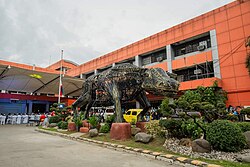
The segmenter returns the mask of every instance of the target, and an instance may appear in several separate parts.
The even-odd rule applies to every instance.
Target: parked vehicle
[[[125,121],[129,123],[133,122],[137,122],[138,118],[138,116],[143,109],[130,109],[126,112],[125,113],[124,115],[123,113],[123,117]]]

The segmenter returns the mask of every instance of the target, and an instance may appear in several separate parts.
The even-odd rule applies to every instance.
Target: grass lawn
[[[184,157],[186,157],[190,158],[190,157],[183,155],[171,152],[172,151],[165,150],[167,149],[163,147],[164,141],[165,143],[165,138],[156,138],[151,142],[148,144],[141,143],[139,142],[135,142],[133,137],[129,140],[123,141],[111,140],[109,134],[107,134],[103,136],[99,136],[92,138],[91,139],[118,144],[124,145],[129,147],[145,149],[145,150],[149,150],[168,154],[172,154]],[[220,160],[213,160],[201,158],[194,158],[197,160],[203,161],[209,163],[215,164],[227,167],[249,167],[250,165],[250,164],[245,163],[235,162]],[[86,134],[81,137],[90,138],[90,137]]]
[[[77,132],[71,131],[59,131],[55,128],[44,128],[41,126],[37,127],[40,129],[51,131],[57,132],[65,134],[70,134],[75,133]]]

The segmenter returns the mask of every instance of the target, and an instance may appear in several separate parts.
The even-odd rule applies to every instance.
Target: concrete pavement
[[[156,160],[146,157],[134,154],[112,150],[107,148],[105,148],[92,144],[74,141],[56,136],[52,136],[34,131],[35,127],[27,127],[23,125],[5,125],[0,127],[0,167],[42,167],[46,166],[61,167],[77,166],[98,167],[155,167],[170,166],[177,167],[178,165],[162,161]]]

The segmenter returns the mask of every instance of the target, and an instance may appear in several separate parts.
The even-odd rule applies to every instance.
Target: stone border
[[[173,163],[186,166],[190,166],[209,167],[221,167],[223,166],[213,164],[209,164],[205,162],[188,158],[170,154],[166,154],[158,152],[154,152],[149,150],[145,150],[138,148],[127,147],[127,146],[115,144],[112,143],[99,141],[81,137],[70,136],[69,134],[65,134],[58,132],[51,131],[47,130],[41,129],[36,128],[35,131],[56,136],[58,136],[73,140],[80,141],[97,144],[98,145],[104,147],[109,148],[120,151],[124,151],[129,153],[133,153],[148,157],[153,159],[165,161],[171,163]]]

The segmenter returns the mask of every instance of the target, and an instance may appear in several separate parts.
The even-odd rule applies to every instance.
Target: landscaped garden
[[[54,104],[50,110],[55,111],[56,115],[50,118],[50,128],[47,130],[58,131],[62,133],[73,133],[78,131],[83,132],[83,137],[125,145],[132,147],[140,148],[190,157],[196,159],[200,159],[207,162],[218,164],[225,166],[249,166],[250,158],[250,122],[243,122],[243,117],[250,115],[250,108],[241,109],[240,113],[237,115],[226,109],[227,94],[215,84],[210,87],[199,87],[195,90],[186,91],[183,95],[171,102],[168,98],[163,100],[159,110],[157,111],[161,116],[161,120],[152,120],[148,122],[132,122],[129,126],[129,130],[125,130],[129,138],[118,140],[114,140],[114,132],[118,133],[112,125],[114,125],[115,115],[108,116],[104,122],[100,122],[100,115],[94,115],[85,120],[84,112],[80,112],[78,117],[73,118],[70,113],[71,107],[60,108],[58,104]],[[126,128],[129,123],[119,123],[126,124]],[[242,163],[242,161],[249,163]]]

